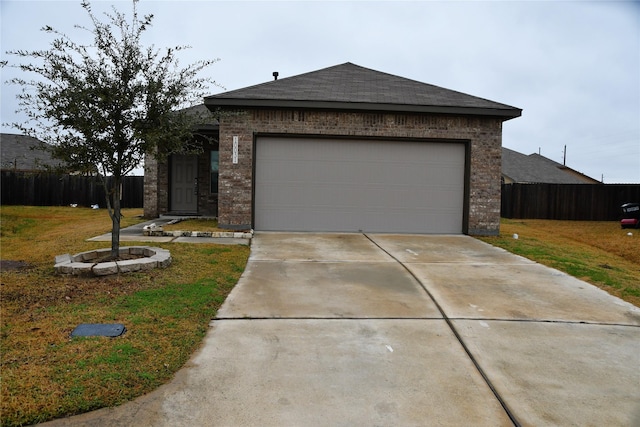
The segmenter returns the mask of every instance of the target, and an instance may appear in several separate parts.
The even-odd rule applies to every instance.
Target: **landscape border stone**
[[[143,236],[150,236],[173,237],[198,237],[221,238],[251,239],[253,236],[253,232],[221,232],[199,231],[178,230],[168,231],[164,231],[161,226],[154,228],[147,228],[143,229]]]
[[[119,251],[120,256],[132,255],[139,256],[143,256],[143,258],[125,260],[119,261],[95,262],[100,258],[110,253],[112,249],[102,249],[83,252],[73,255],[65,254],[56,256],[54,268],[57,273],[62,274],[103,276],[107,275],[159,268],[166,268],[171,264],[172,260],[169,250],[156,247],[142,246],[131,246],[129,247],[121,247]]]
[[[143,226],[143,236],[168,237],[196,237],[219,238],[225,238],[244,239],[251,240],[253,236],[253,230],[235,231],[203,231],[177,230],[165,231],[162,225],[157,225],[154,223]],[[166,223],[166,225],[172,225],[183,221],[186,218],[176,218]]]

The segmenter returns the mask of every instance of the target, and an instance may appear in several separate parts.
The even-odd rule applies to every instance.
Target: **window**
[[[210,193],[214,194],[218,193],[218,185],[219,163],[219,150],[212,150],[210,153]]]

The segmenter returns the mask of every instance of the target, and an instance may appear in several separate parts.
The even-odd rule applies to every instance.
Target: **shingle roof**
[[[316,71],[264,83],[204,98],[206,106],[212,107],[274,107],[297,108],[321,108],[350,110],[445,113],[500,116],[506,120],[520,116],[522,109],[432,85],[366,68],[350,63],[345,63]]]
[[[48,152],[41,150],[47,145],[43,142],[30,136],[16,134],[2,133],[0,136],[0,157],[1,169],[24,170],[32,171],[45,169],[45,166],[55,167],[60,165],[61,161],[51,158]]]
[[[202,118],[203,122],[197,125],[196,131],[214,131],[218,130],[219,126],[219,121],[213,117],[210,110],[203,104],[197,104],[180,110],[190,115],[194,115]]]
[[[504,147],[502,149],[502,175],[517,183],[541,183],[564,184],[574,184],[597,183],[598,181],[552,160],[538,154],[534,154],[526,155]]]

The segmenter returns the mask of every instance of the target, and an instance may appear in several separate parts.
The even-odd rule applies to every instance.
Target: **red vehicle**
[[[640,203],[626,203],[621,206],[622,211],[621,228],[640,228]]]

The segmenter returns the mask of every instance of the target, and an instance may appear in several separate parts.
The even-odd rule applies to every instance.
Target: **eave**
[[[249,108],[263,109],[270,108],[297,109],[331,110],[336,111],[416,113],[429,114],[439,114],[498,117],[506,121],[521,116],[523,110],[513,107],[503,109],[495,108],[486,108],[455,106],[436,106],[378,103],[339,102],[329,101],[312,101],[261,99],[231,98],[211,96],[204,99],[204,104],[212,111],[218,108],[232,108],[236,109]]]

